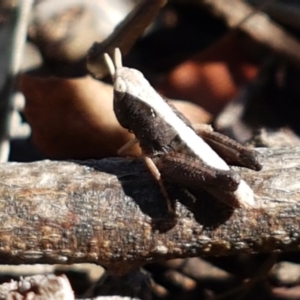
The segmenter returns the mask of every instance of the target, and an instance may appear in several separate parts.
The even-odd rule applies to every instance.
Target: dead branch
[[[249,0],[250,4],[253,5],[259,9],[260,9],[266,13],[274,19],[280,23],[284,25],[294,29],[298,31],[300,31],[300,18],[299,20],[300,13],[300,9],[297,3],[288,2],[288,3],[283,2],[276,0],[277,1],[273,1]]]
[[[125,56],[136,41],[143,33],[157,15],[160,10],[167,2],[167,0],[141,0],[129,15],[116,27],[114,31],[106,40],[101,43],[95,42],[88,53],[87,62],[87,67],[89,70],[95,77],[100,79],[104,77],[108,72],[106,65],[103,58],[103,53],[109,53],[111,56],[116,47],[120,48],[123,54]]]
[[[197,201],[187,193],[178,187],[167,185],[168,191],[172,199],[176,199],[176,219],[168,217],[166,203],[160,192],[158,185],[149,174],[142,162],[135,159],[110,158],[97,161],[66,162],[62,161],[43,161],[26,164],[22,163],[10,163],[2,164],[0,170],[0,203],[1,207],[0,220],[0,264],[69,263],[91,262],[102,265],[116,272],[125,272],[130,268],[144,263],[181,257],[212,255],[227,255],[237,253],[267,252],[277,250],[298,250],[300,245],[300,221],[299,185],[300,147],[277,150],[264,150],[266,158],[263,170],[259,172],[240,169],[243,178],[253,187],[257,201],[257,207],[250,209],[237,209],[233,211],[202,191],[193,191]]]
[[[278,24],[270,19],[266,14],[255,9],[249,5],[239,0],[231,0],[227,1],[217,0],[194,0],[193,2],[203,5],[212,13],[220,17],[225,20],[229,27],[234,28],[238,28],[240,29],[249,35],[255,40],[264,45],[272,49],[277,54],[294,64],[300,66],[300,45],[299,41]]]

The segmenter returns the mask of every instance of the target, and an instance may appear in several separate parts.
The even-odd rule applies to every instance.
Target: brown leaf
[[[183,114],[184,114],[187,119],[193,124],[209,123],[211,120],[211,114],[210,114],[205,110],[198,105],[195,104],[188,101],[178,100],[171,100],[171,103]]]
[[[39,78],[24,75],[21,78],[21,89],[26,98],[25,115],[27,120],[31,126],[34,141],[43,153],[54,158],[74,158],[78,159],[97,158],[116,155],[119,148],[133,137],[128,131],[120,127],[113,112],[112,103],[113,95],[111,86],[97,81],[88,76],[80,79]]]
[[[117,150],[134,137],[128,131],[120,126],[113,112],[113,93],[112,86],[105,84],[87,76],[87,77],[76,79],[62,79],[53,77],[47,78],[39,78],[26,75],[22,75],[21,80],[21,89],[24,94],[26,99],[25,114],[27,120],[31,126],[33,139],[40,150],[45,154],[53,158],[60,159],[68,159],[73,158],[77,159],[98,158],[117,155]],[[182,101],[173,101],[173,104],[189,118],[192,123],[203,123],[208,121],[210,117],[204,110],[194,104]],[[140,148],[137,146],[126,152],[127,155],[140,155]]]
[[[241,86],[252,80],[256,75],[259,69],[259,63],[253,59],[253,55],[245,52],[246,43],[254,44],[248,40],[244,41],[239,34],[233,33],[226,36],[205,50],[179,65],[169,73],[157,88],[167,97],[185,99],[196,103],[205,109],[212,113],[217,113],[223,108],[225,104],[236,96],[239,91]]]

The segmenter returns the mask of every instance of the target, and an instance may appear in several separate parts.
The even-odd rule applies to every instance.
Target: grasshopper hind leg
[[[197,134],[218,153],[219,156],[221,157],[230,165],[238,166],[248,168],[256,171],[260,171],[263,166],[263,157],[260,153],[253,149],[249,148],[226,136],[220,133],[213,131],[213,129],[210,125],[202,124],[197,124],[192,126]]]

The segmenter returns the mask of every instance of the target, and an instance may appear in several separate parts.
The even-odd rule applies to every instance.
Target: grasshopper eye
[[[122,93],[126,93],[127,91],[127,85],[124,80],[120,77],[117,77],[114,83],[114,89],[118,92]]]

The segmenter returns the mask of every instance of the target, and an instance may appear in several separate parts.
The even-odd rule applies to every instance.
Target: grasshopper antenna
[[[123,67],[122,62],[122,56],[121,52],[119,48],[115,48],[114,56],[114,60],[116,68],[119,69],[117,68],[121,68]]]
[[[104,58],[107,66],[109,70],[109,72],[113,79],[115,77],[116,69],[112,60],[110,56],[106,53],[104,53]]]

